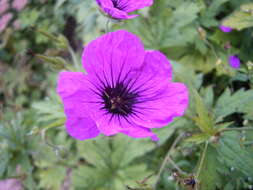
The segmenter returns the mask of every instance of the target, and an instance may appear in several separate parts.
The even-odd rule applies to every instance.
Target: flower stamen
[[[101,98],[103,99],[104,103],[103,109],[107,110],[110,113],[120,115],[127,116],[133,113],[134,110],[133,109],[134,105],[137,101],[137,94],[131,92],[131,90],[129,90],[125,91],[126,85],[121,82],[117,83],[116,83],[115,87],[113,87],[109,86],[104,89],[101,94]]]

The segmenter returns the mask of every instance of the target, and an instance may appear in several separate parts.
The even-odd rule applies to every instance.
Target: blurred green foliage
[[[161,140],[155,144],[148,139],[134,139],[121,135],[110,137],[102,136],[96,139],[82,142],[74,140],[67,135],[64,129],[65,116],[61,102],[55,91],[57,73],[63,68],[74,71],[81,71],[81,52],[83,46],[105,32],[107,19],[98,10],[95,0],[43,0],[37,1],[31,0],[21,12],[15,12],[14,19],[20,20],[20,28],[14,29],[11,24],[1,33],[0,41],[0,180],[16,178],[21,180],[25,189],[66,190],[93,190],[150,189],[165,190],[169,189],[228,190],[244,190],[253,188],[253,133],[252,129],[253,123],[253,5],[250,0],[155,0],[153,7],[137,11],[141,15],[135,19],[122,22],[110,21],[110,30],[125,29],[138,35],[143,41],[147,49],[156,49],[162,51],[171,61],[174,71],[174,80],[186,83],[190,91],[190,105],[184,117],[178,118],[168,126],[155,131]],[[242,63],[240,69],[236,70],[228,65],[228,56],[235,54],[240,58]],[[218,29],[221,24],[235,28],[231,33],[224,33]],[[164,168],[159,168],[165,159]]]

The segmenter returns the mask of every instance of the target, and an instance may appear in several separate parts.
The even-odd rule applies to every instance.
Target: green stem
[[[33,29],[37,32],[38,32],[47,37],[50,39],[54,40],[55,41],[60,42],[58,38],[53,35],[46,32],[42,30],[35,27],[32,27],[32,29]]]
[[[25,175],[16,175],[14,176],[10,176],[2,178],[1,179],[1,180],[14,179],[23,179],[27,176]]]
[[[170,157],[169,155],[167,158],[168,160],[171,164],[179,173],[185,175],[183,176],[188,176],[188,174],[181,169]]]
[[[39,134],[44,131],[46,131],[52,128],[63,126],[66,119],[64,118],[60,118],[62,119],[59,119],[54,122],[42,127],[37,128],[33,130],[27,134],[29,136],[35,134],[35,135]]]
[[[204,41],[209,47],[216,58],[218,61],[219,58],[212,44],[211,43],[210,44],[208,40],[204,40]]]
[[[253,141],[247,141],[249,142],[244,142],[243,145],[248,146],[253,145]]]
[[[62,119],[59,119],[52,123],[46,126],[42,127],[42,130],[48,130],[52,128],[57,127],[63,126],[66,119],[64,118],[60,118]]]
[[[165,158],[164,159],[159,170],[156,182],[154,186],[154,189],[156,190],[156,188],[159,182],[161,175],[164,170],[166,165],[167,165],[168,161],[172,160],[170,158],[170,154],[171,152],[176,146],[185,135],[184,133],[180,135],[179,135],[174,142],[168,151]]]
[[[201,156],[199,167],[196,175],[196,179],[199,183],[199,176],[201,171],[203,167],[204,161],[205,159],[208,146],[208,141],[206,141],[205,146],[203,152]],[[198,184],[197,186],[197,190],[198,190]]]
[[[106,22],[106,29],[105,30],[107,34],[110,30],[109,25],[110,21],[109,17]]]
[[[240,131],[253,130],[253,127],[242,127],[238,128],[226,128],[221,130],[220,132],[233,131]]]
[[[73,49],[69,46],[68,49],[70,54],[75,67],[75,69],[79,69],[80,65],[78,60]]]

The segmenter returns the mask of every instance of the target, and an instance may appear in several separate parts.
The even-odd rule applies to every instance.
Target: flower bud
[[[37,58],[38,58],[43,61],[52,64],[50,65],[53,69],[60,70],[65,68],[67,64],[65,60],[63,58],[59,57],[51,57],[39,54],[37,54],[33,55]]]

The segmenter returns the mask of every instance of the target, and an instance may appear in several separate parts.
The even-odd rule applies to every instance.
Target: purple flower
[[[135,17],[139,15],[128,15],[128,13],[145,7],[150,6],[153,4],[153,0],[96,0],[97,4],[100,6],[101,10],[105,13],[110,17],[114,19],[120,19],[118,20],[126,19],[130,19]]]
[[[122,133],[135,138],[151,137],[154,141],[158,139],[154,133],[152,133],[151,128],[157,128],[165,126],[172,121],[174,117],[182,116],[188,104],[188,91],[185,85],[181,83],[171,82],[172,78],[172,69],[170,64],[166,57],[158,51],[145,51],[143,46],[138,37],[124,30],[120,30],[102,36],[88,44],[83,53],[82,62],[88,74],[86,75],[81,72],[62,72],[59,74],[57,90],[63,101],[65,113],[67,117],[66,124],[67,132],[75,139],[83,140],[93,138],[101,133],[108,136],[118,133]]]
[[[4,14],[4,15],[0,17],[0,32],[4,31],[7,26],[8,25],[10,20],[12,19],[13,15],[12,13],[8,13]]]
[[[24,188],[22,184],[21,180],[13,178],[7,178],[9,179],[0,180],[0,190],[24,190]]]
[[[230,56],[229,57],[229,63],[231,67],[236,69],[240,68],[240,60],[237,56],[233,55],[232,55]]]
[[[219,28],[220,28],[220,30],[226,33],[228,33],[232,31],[233,29],[229,27],[221,25]]]
[[[14,0],[13,4],[12,5],[13,8],[19,11],[20,11],[25,7],[28,2],[28,0]]]
[[[8,0],[0,0],[0,15],[9,9],[9,4]]]

